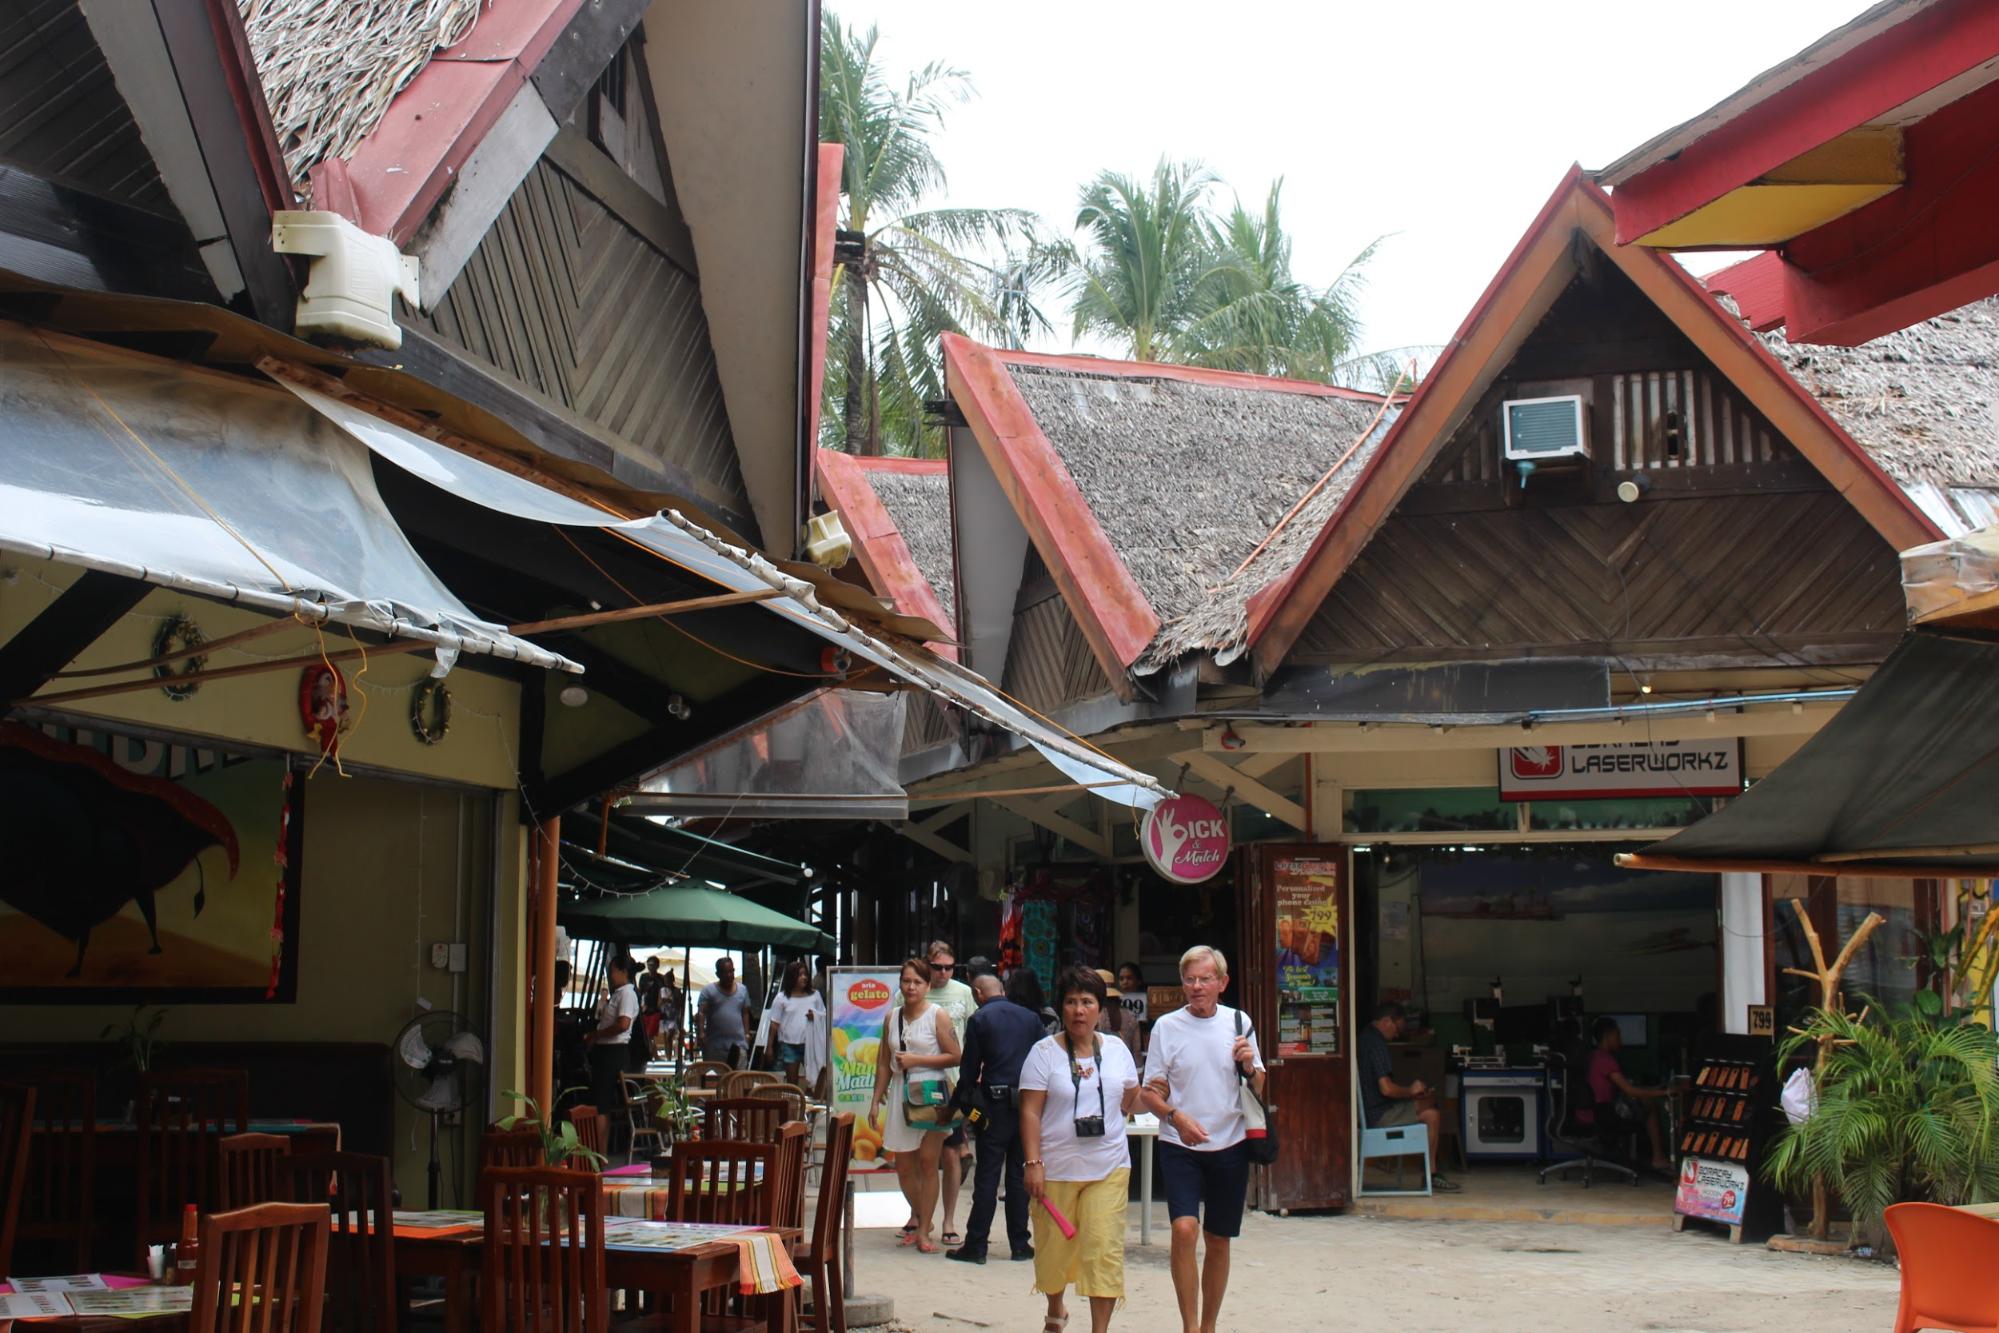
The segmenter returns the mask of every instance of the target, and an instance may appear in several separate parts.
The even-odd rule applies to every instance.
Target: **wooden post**
[[[536,826],[536,840],[534,916],[531,934],[532,1007],[529,1092],[544,1115],[553,1120],[555,995],[554,971],[557,910],[560,816],[552,816]]]
[[[1858,949],[1885,921],[1878,913],[1870,912],[1830,965],[1826,961],[1821,941],[1811,921],[1803,898],[1791,898],[1791,903],[1809,947],[1815,970],[1784,968],[1785,974],[1799,976],[1819,985],[1819,1007],[1829,1012],[1845,1012],[1845,1002],[1840,987],[1844,972]],[[1827,1237],[1829,1226],[1828,1194],[1823,1178],[1815,1177],[1812,1190],[1813,1217],[1808,1231],[1812,1238],[1822,1240]],[[1838,1039],[1828,1034],[1818,1038],[1813,1075],[1815,1089]]]

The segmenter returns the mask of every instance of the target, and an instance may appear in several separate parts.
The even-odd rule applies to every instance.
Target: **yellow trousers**
[[[1046,1181],[1045,1196],[1076,1228],[1075,1238],[1065,1238],[1044,1209],[1037,1204],[1032,1208],[1035,1290],[1044,1295],[1059,1294],[1072,1283],[1079,1296],[1124,1299],[1124,1259],[1129,1167],[1120,1167],[1100,1181]]]

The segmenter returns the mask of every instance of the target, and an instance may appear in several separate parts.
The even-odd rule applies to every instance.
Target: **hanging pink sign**
[[[1209,801],[1197,796],[1183,794],[1161,802],[1148,811],[1141,828],[1140,844],[1147,861],[1160,875],[1175,883],[1191,885],[1208,881],[1222,869],[1230,850],[1230,832],[1225,814]]]

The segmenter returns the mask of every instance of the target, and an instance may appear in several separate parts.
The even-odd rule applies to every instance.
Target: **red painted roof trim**
[[[1264,392],[1293,393],[1379,403],[1384,395],[1314,382],[1240,372],[1159,363],[1108,359],[1087,355],[1038,353],[1016,350],[986,349],[1002,363],[1124,378],[1166,379],[1189,384]]]
[[[1777,92],[1734,115],[1672,157],[1659,162],[1618,185],[1613,199],[1617,244],[1629,244],[1751,182],[1775,168],[1909,102],[1999,54],[1999,6],[1988,0],[1944,0],[1921,9],[1859,46],[1832,59]]]
[[[957,632],[932,584],[919,568],[895,522],[866,476],[871,471],[946,474],[946,460],[864,459],[833,450],[815,449],[815,472],[823,498],[841,516],[863,570],[875,592],[893,602],[900,614],[926,619],[950,636]],[[954,643],[936,642],[929,645],[941,655],[958,661],[960,652]],[[888,462],[899,466],[878,466]]]
[[[381,122],[346,161],[322,163],[311,171],[315,205],[341,212],[364,230],[406,246],[453,184],[457,174],[583,6],[584,0],[491,0],[466,39],[457,46],[437,53],[390,105]]]
[[[1333,585],[1328,580],[1308,608],[1288,606],[1293,596],[1325,577],[1318,567],[1332,536],[1346,517],[1379,485],[1389,460],[1423,442],[1438,420],[1448,420],[1466,399],[1462,395],[1446,399],[1438,392],[1460,351],[1470,342],[1490,310],[1524,274],[1523,263],[1556,225],[1585,226],[1593,214],[1609,243],[1614,220],[1610,197],[1573,166],[1501,267],[1354,484],[1320,530],[1307,553],[1287,578],[1261,591],[1249,602],[1248,639],[1265,671],[1282,656]],[[1918,533],[1942,537],[1935,524],[1809,392],[1792,377],[1752,333],[1717,304],[1700,282],[1669,257],[1647,248],[1609,245],[1603,253],[1626,272],[1648,270],[1687,290],[1713,331],[1741,345],[1777,389],[1795,400],[1883,498],[1908,519]],[[1295,625],[1281,641],[1264,642],[1280,612],[1289,610]],[[1686,327],[1670,310],[1661,310],[1677,324]],[[1393,508],[1392,502],[1380,511],[1383,519]],[[1483,391],[1475,381],[1470,393]]]
[[[818,447],[830,322],[831,289],[834,270],[834,243],[838,220],[843,144],[818,144],[815,211],[811,242],[813,270],[810,298],[810,368],[807,440],[815,451]]]
[[[1008,359],[1015,364],[1087,361],[1083,358],[1044,358],[1024,353],[999,353],[954,333],[941,339],[947,386],[1077,621],[1094,653],[1123,698],[1131,691],[1128,670],[1159,630],[1160,619],[1116,551],[1007,370]]]
[[[1747,326],[1758,332],[1768,332],[1784,324],[1784,260],[1776,251],[1765,251],[1745,260],[1708,274],[1703,281],[1710,293],[1732,297]]]

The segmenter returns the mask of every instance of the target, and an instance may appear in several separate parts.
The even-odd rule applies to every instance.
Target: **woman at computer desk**
[[[1591,1049],[1584,1072],[1593,1105],[1578,1108],[1575,1115],[1576,1122],[1605,1130],[1643,1125],[1649,1144],[1653,1169],[1670,1171],[1672,1163],[1666,1152],[1659,1104],[1668,1094],[1668,1089],[1636,1086],[1626,1077],[1617,1053],[1622,1049],[1622,1031],[1615,1016],[1599,1016],[1591,1028]]]

